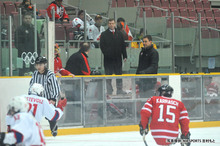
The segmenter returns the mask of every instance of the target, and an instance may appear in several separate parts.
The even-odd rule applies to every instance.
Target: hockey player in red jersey
[[[150,127],[151,133],[154,139],[158,145],[168,145],[172,143],[170,141],[174,140],[178,138],[179,130],[178,124],[180,124],[181,128],[182,136],[181,134],[181,139],[190,139],[189,124],[189,120],[188,113],[183,103],[182,102],[172,98],[173,89],[171,86],[167,85],[163,85],[158,89],[159,95],[160,96],[154,96],[148,99],[147,101],[141,110],[140,115],[141,113],[141,120],[139,125],[140,127],[140,134],[143,135],[144,133],[147,134],[149,129],[148,128],[148,124],[150,124]],[[184,143],[188,146],[190,145],[190,142],[186,143]],[[151,116],[151,123],[149,123],[149,119]]]

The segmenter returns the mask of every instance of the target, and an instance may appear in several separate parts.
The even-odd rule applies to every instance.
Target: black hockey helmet
[[[35,63],[36,64],[43,64],[47,63],[47,61],[46,57],[40,56],[36,58]]]
[[[171,86],[167,85],[162,85],[162,86],[158,88],[159,96],[172,97],[173,89]]]

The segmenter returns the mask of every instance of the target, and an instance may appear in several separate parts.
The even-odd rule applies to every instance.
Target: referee
[[[60,94],[60,87],[58,83],[55,75],[54,72],[51,71],[47,69],[47,59],[44,57],[40,56],[36,58],[35,63],[35,67],[36,69],[32,76],[31,80],[30,81],[30,86],[31,88],[34,83],[38,83],[41,84],[44,88],[45,91],[43,97],[47,98],[52,105],[56,106],[56,101],[58,98]],[[58,128],[56,124],[56,121],[49,121],[51,132],[53,136],[56,136],[57,134],[57,130]],[[30,93],[30,87],[29,89],[29,95]]]

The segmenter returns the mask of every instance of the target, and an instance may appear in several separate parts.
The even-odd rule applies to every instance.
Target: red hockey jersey
[[[170,144],[165,141],[168,139],[175,139],[177,138],[179,133],[179,129],[178,125],[180,122],[181,128],[181,130],[182,134],[186,135],[189,131],[189,120],[188,113],[183,103],[182,102],[175,99],[161,96],[154,96],[147,100],[147,101],[141,110],[141,123],[144,129],[145,129],[149,121],[149,117],[153,118],[152,119],[150,125],[150,127],[151,133],[153,137],[158,145],[166,145]]]

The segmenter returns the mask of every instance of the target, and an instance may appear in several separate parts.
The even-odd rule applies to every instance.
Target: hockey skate
[[[52,131],[51,129],[51,133],[55,138],[57,136],[57,132],[58,126],[56,125]]]

